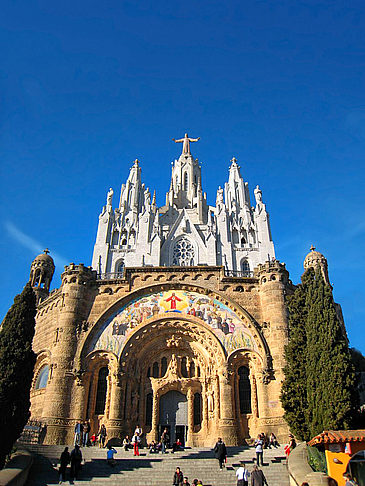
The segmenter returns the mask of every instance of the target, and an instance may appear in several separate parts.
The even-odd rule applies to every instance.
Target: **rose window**
[[[173,259],[172,264],[176,266],[190,266],[194,265],[194,250],[193,246],[189,240],[184,238],[178,240],[175,244],[173,251]]]

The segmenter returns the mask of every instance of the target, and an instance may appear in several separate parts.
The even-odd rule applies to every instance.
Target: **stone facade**
[[[47,423],[46,444],[71,443],[76,420],[90,419],[94,433],[103,422],[111,438],[131,434],[137,424],[141,425],[148,440],[159,439],[162,427],[169,426],[172,438],[179,437],[189,446],[211,446],[219,435],[229,444],[234,445],[261,432],[275,433],[281,441],[288,432],[279,397],[283,377],[284,347],[289,337],[285,296],[293,288],[284,264],[275,260],[267,212],[259,187],[255,189],[256,207],[251,208],[248,186],[242,179],[236,160],[232,159],[228,183],[217,192],[216,207],[208,206],[202,190],[200,164],[192,156],[185,136],[182,155],[173,163],[171,183],[164,207],[158,209],[155,198],[141,182],[141,171],[138,161],[134,163],[127,181],[122,187],[119,204],[114,211],[112,206],[113,190],[109,191],[106,204],[100,216],[92,267],[70,263],[63,272],[61,286],[48,295],[49,281],[46,290],[34,276],[34,263],[31,278],[39,298],[34,346],[37,357],[31,397],[31,418]],[[41,264],[52,270],[53,261],[49,255],[43,255]]]

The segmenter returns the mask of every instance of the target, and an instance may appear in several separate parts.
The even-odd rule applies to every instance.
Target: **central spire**
[[[189,138],[188,134],[186,132],[184,138],[178,139],[171,139],[176,143],[183,143],[182,154],[187,154],[191,155],[190,148],[190,142],[196,142],[200,140],[200,137],[193,139],[195,138]]]

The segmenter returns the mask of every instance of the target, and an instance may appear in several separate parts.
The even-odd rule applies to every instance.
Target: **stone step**
[[[119,452],[115,457],[117,461],[115,467],[109,466],[106,462],[106,450],[92,447],[82,449],[84,461],[79,480],[75,480],[75,484],[84,484],[88,482],[95,486],[131,485],[136,486],[171,486],[173,474],[178,465],[181,469],[184,475],[188,476],[190,482],[195,478],[202,479],[204,486],[236,486],[235,471],[242,459],[247,463],[248,469],[252,469],[253,461],[255,457],[254,449],[238,447],[228,448],[228,458],[226,467],[223,471],[219,470],[218,462],[214,457],[213,450],[208,448],[188,449],[172,454],[150,454],[146,449],[142,449],[140,457],[133,457],[133,451],[126,452],[121,448],[115,448]],[[65,446],[48,446],[32,445],[27,447],[36,454],[33,468],[28,480],[28,486],[37,486],[58,483],[58,460]],[[275,450],[264,451],[264,463],[263,470],[270,486],[288,486],[289,482],[285,462],[285,456],[282,448]]]

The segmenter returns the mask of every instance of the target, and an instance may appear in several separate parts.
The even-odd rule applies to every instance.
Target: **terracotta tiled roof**
[[[308,443],[309,446],[313,446],[321,444],[337,443],[354,442],[365,442],[365,430],[341,430],[337,431],[331,430],[329,431],[325,431],[311,439]]]

